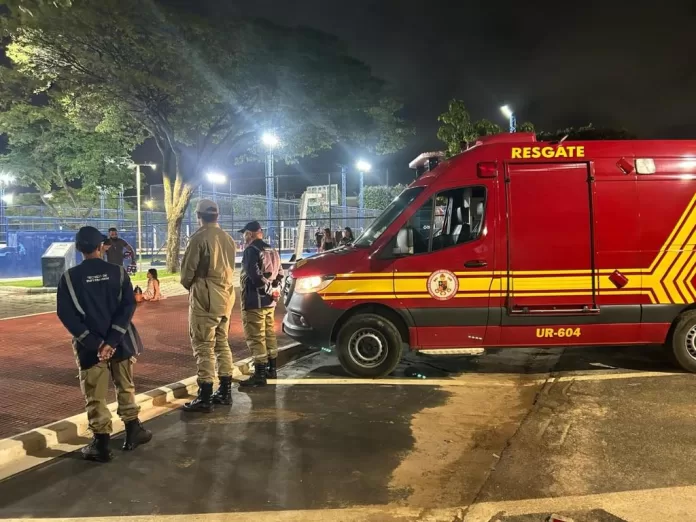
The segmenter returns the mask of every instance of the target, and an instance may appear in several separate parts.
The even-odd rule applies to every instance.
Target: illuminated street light
[[[509,132],[512,133],[516,132],[516,120],[513,110],[507,105],[503,105],[500,109],[502,113],[509,121]]]
[[[221,184],[226,182],[227,178],[224,174],[217,172],[210,172],[206,174],[206,177],[212,185],[213,191],[213,201],[217,202],[216,197],[216,188],[217,184]]]
[[[224,174],[216,172],[209,172],[206,176],[209,182],[211,182],[214,186],[217,184],[225,183],[227,179],[227,178]]]
[[[361,160],[357,161],[356,166],[357,170],[362,173],[368,173],[370,172],[372,167],[370,163],[364,160]]]
[[[153,209],[155,204],[154,200],[150,199],[145,202],[145,205],[151,210]]]
[[[3,202],[9,205],[13,203],[14,198],[14,194],[10,193],[6,193],[8,194],[4,194],[1,199],[2,199]]]
[[[274,148],[275,147],[279,144],[279,140],[277,136],[273,133],[267,132],[262,135],[262,143],[266,146],[270,148]]]
[[[365,173],[369,173],[372,169],[372,165],[368,162],[362,159],[361,159],[356,162],[356,167],[360,174],[359,181],[359,217],[363,219],[364,199],[364,177]],[[362,221],[360,225],[362,228]]]
[[[54,195],[51,193],[47,193],[42,196],[43,198],[49,200],[54,198]]]

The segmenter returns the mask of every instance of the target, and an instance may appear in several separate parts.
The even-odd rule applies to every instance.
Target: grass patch
[[[131,281],[136,282],[142,282],[147,280],[147,271],[141,272],[131,276]],[[159,280],[178,276],[178,274],[174,274],[166,270],[158,270],[158,276]]]
[[[10,287],[33,288],[39,288],[43,287],[43,283],[42,279],[19,279],[17,280],[4,282],[0,282],[0,287]]]
[[[0,282],[0,287],[41,288],[43,287],[43,283],[42,279],[18,279],[13,281]],[[160,280],[170,278],[177,277],[178,275],[165,270],[158,270],[158,276]],[[131,281],[136,282],[145,282],[147,279],[147,272],[143,272],[135,275],[131,276]]]

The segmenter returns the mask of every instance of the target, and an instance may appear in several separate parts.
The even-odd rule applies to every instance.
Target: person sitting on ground
[[[148,282],[146,291],[142,293],[142,297],[144,301],[158,301],[162,299],[162,295],[160,289],[160,283],[158,279],[158,273],[156,269],[152,268],[148,270],[147,275]]]

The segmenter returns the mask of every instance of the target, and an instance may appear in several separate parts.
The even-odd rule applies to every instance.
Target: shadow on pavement
[[[234,392],[234,407],[218,407],[213,414],[188,414],[176,411],[147,423],[154,434],[153,442],[130,453],[121,453],[120,440],[112,442],[116,458],[111,464],[101,465],[83,461],[70,456],[0,482],[0,508],[4,517],[113,516],[206,513],[263,510],[333,508],[355,505],[385,504],[405,493],[389,489],[390,474],[414,445],[410,424],[412,416],[423,409],[443,404],[449,393],[434,387],[352,387],[300,386],[278,387],[270,386],[245,393]]]

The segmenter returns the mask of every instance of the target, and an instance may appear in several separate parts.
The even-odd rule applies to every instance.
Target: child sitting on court
[[[145,301],[157,301],[162,299],[162,296],[160,288],[160,283],[158,279],[158,273],[156,269],[152,268],[148,270],[147,276],[148,280],[147,289],[142,294],[142,299]]]

